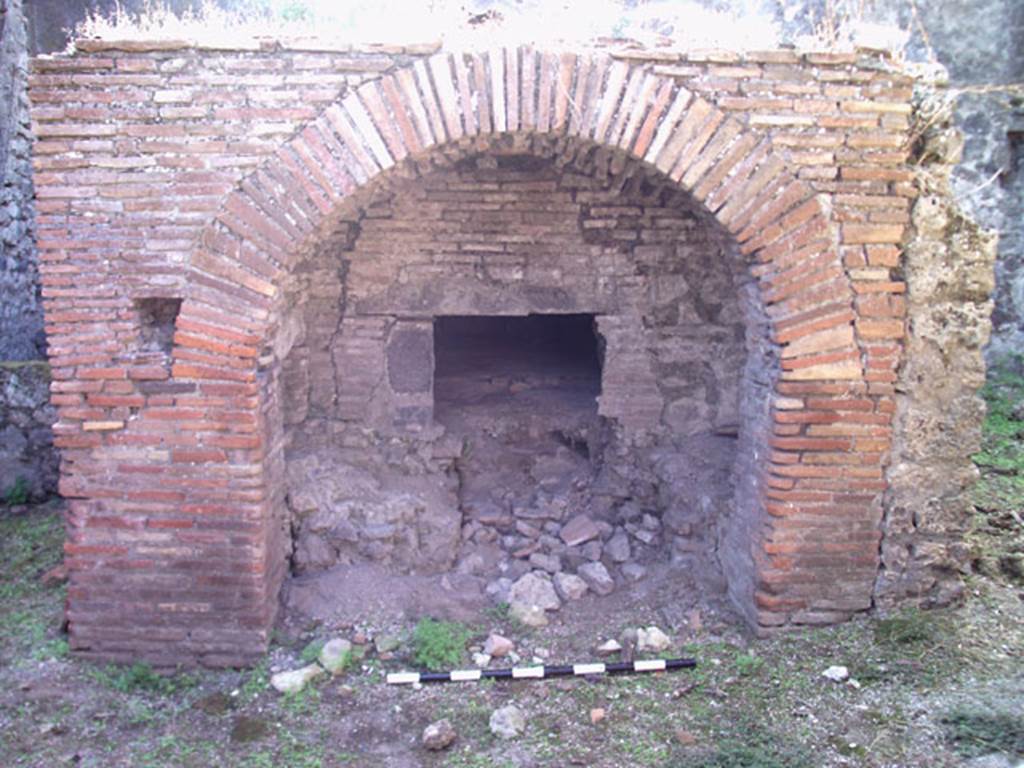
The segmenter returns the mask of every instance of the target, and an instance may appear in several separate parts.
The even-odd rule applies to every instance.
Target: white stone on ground
[[[659,653],[664,651],[670,646],[671,642],[670,638],[656,626],[650,626],[645,629],[640,627],[637,631],[637,648],[638,652],[650,652]]]
[[[452,744],[456,737],[456,731],[450,722],[445,718],[429,725],[424,729],[421,740],[424,747],[430,750],[438,751],[446,748]]]
[[[554,611],[560,609],[561,603],[556,593],[550,575],[537,571],[531,571],[520,578],[513,584],[509,592],[509,604],[513,609],[516,605],[535,606],[545,611]]]
[[[315,663],[299,669],[279,673],[272,676],[270,682],[271,686],[279,692],[287,694],[296,693],[302,690],[309,682],[325,673],[322,667]]]
[[[526,722],[524,715],[515,705],[508,705],[494,711],[491,715],[489,721],[489,726],[492,733],[500,738],[507,739],[515,738],[525,730]]]
[[[352,644],[347,639],[335,638],[329,641],[321,648],[318,659],[323,668],[333,675],[340,674],[351,659]]]
[[[822,672],[822,676],[834,682],[843,682],[849,678],[849,671],[847,667],[839,665],[832,665]]]

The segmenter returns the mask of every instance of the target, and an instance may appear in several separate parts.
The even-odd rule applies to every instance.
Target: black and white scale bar
[[[601,663],[588,663],[568,665],[551,665],[490,669],[453,670],[449,672],[404,672],[388,674],[386,680],[388,684],[409,684],[424,683],[478,681],[482,679],[542,679],[552,677],[579,676],[605,674],[623,674],[665,671],[696,667],[696,660],[687,658],[639,660],[631,662]]]

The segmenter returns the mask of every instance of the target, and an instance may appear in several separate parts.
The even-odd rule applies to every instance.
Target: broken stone
[[[560,572],[554,576],[554,583],[559,594],[566,600],[577,600],[583,597],[588,589],[587,583],[580,577],[574,574]]]
[[[334,638],[326,643],[321,649],[318,658],[320,663],[326,671],[333,675],[341,674],[352,659],[352,643],[342,638]]]
[[[483,668],[488,666],[491,661],[491,656],[486,653],[476,652],[472,654],[473,663],[476,667]]]
[[[302,690],[311,681],[324,674],[324,669],[319,665],[314,663],[299,669],[279,673],[272,676],[270,682],[271,686],[276,690],[285,694],[292,694]]]
[[[597,561],[601,559],[603,548],[601,541],[591,541],[582,546],[582,552],[585,558],[591,561]]]
[[[648,530],[657,531],[661,526],[661,522],[654,516],[648,513],[645,513],[641,520],[642,527]]]
[[[843,682],[849,678],[849,671],[847,667],[839,665],[832,665],[822,672],[822,676],[834,682]]]
[[[494,711],[491,715],[489,721],[489,728],[493,734],[503,739],[510,739],[514,738],[523,732],[526,726],[526,720],[522,712],[514,705],[508,705]]]
[[[485,593],[497,602],[508,602],[508,594],[513,582],[512,579],[505,577],[500,577],[488,583],[485,588]]]
[[[397,636],[391,635],[379,635],[374,638],[374,644],[376,651],[380,654],[393,652],[399,648],[401,644],[400,640]]]
[[[563,527],[560,534],[564,542],[569,546],[573,546],[585,543],[600,536],[600,530],[591,518],[586,515],[577,515],[567,522]]]
[[[518,603],[512,603],[509,608],[509,615],[513,618],[526,626],[537,627],[542,627],[547,625],[548,621],[544,610],[538,606]]]
[[[595,649],[595,653],[599,656],[605,657],[617,654],[622,651],[622,645],[617,641],[613,639],[610,639],[598,645]]]
[[[535,552],[529,556],[528,562],[533,566],[552,574],[560,572],[562,568],[560,558],[553,555],[549,555],[539,552]]]
[[[596,725],[605,719],[606,715],[606,710],[603,708],[597,707],[599,708],[592,708],[590,711],[590,717],[591,723]]]
[[[610,594],[614,589],[614,581],[603,564],[599,562],[592,562],[582,565],[578,570],[578,574],[596,594],[603,596]]]
[[[495,658],[500,658],[505,656],[511,652],[515,647],[513,641],[497,633],[491,633],[486,639],[483,650],[487,654]]]
[[[640,652],[650,652],[659,653],[666,650],[670,645],[671,639],[656,626],[650,626],[645,629],[640,627],[637,631],[637,650]]]
[[[435,751],[439,751],[448,748],[455,740],[457,735],[455,730],[450,721],[446,719],[442,719],[427,726],[424,730],[422,735],[421,742],[426,749]]]
[[[635,537],[645,544],[649,545],[653,543],[657,540],[658,536],[657,532],[642,528],[634,533]]]
[[[520,605],[536,606],[546,611],[555,611],[561,608],[561,603],[556,593],[550,576],[538,571],[531,571],[520,578],[512,586],[509,593],[509,602],[511,606]]]
[[[605,545],[605,551],[614,562],[619,563],[627,562],[631,556],[631,549],[628,536],[624,530],[618,529],[609,541]]]
[[[631,582],[637,582],[644,578],[648,570],[643,566],[634,562],[623,565],[620,569],[624,577]]]

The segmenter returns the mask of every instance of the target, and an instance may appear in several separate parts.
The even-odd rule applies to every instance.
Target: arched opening
[[[743,547],[761,514],[760,502],[740,475],[753,465],[753,446],[767,434],[767,398],[778,367],[755,281],[735,242],[695,199],[660,172],[591,141],[508,133],[488,140],[455,142],[386,173],[334,211],[291,274],[274,363],[266,381],[279,381],[292,570],[301,581],[346,578],[346,569],[425,575],[454,572],[484,600],[506,600],[511,582],[529,572],[585,576],[593,592],[624,590],[647,578],[688,578],[705,590],[721,590],[727,578],[742,591],[754,580],[753,561]],[[719,552],[732,549],[724,574]]]

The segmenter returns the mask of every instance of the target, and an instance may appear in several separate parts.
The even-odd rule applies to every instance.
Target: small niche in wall
[[[135,303],[140,325],[139,348],[141,352],[154,353],[162,353],[169,356],[172,350],[176,321],[182,305],[182,298],[149,297],[136,299]]]
[[[1009,149],[1007,166],[1001,176],[1002,186],[1008,187],[1014,184],[1024,173],[1024,130],[1009,130],[1007,134]]]

